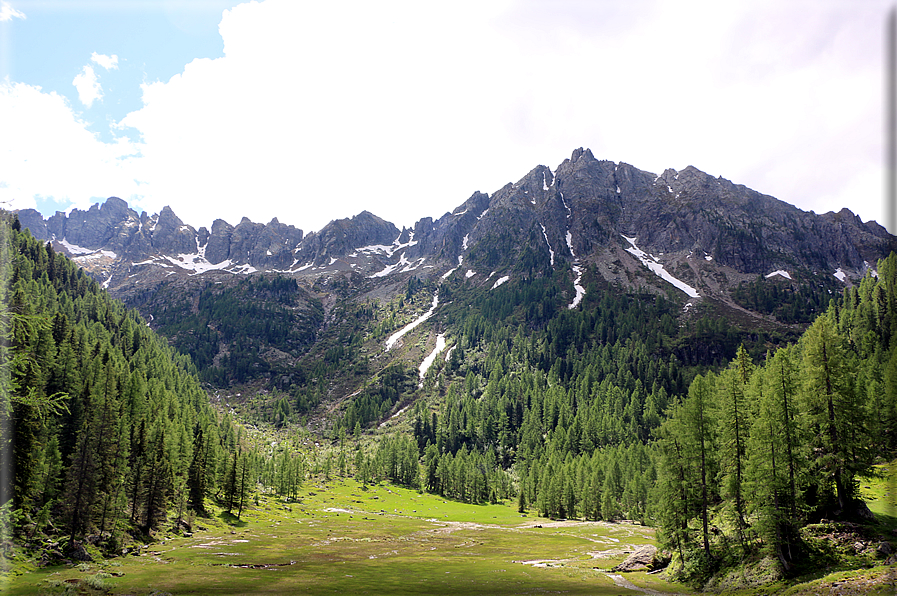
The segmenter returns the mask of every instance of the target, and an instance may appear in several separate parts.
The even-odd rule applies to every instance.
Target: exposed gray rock
[[[875,521],[875,514],[869,509],[867,504],[863,501],[858,499],[854,501],[852,508],[854,516],[866,521],[873,522]]]
[[[92,562],[93,560],[91,556],[85,548],[82,542],[78,541],[73,541],[67,550],[67,555],[74,560],[85,562]]]
[[[345,256],[358,248],[373,245],[392,245],[395,240],[399,238],[400,232],[395,225],[380,218],[367,211],[364,211],[354,217],[332,221],[318,232],[307,234],[295,254],[295,258],[301,262],[313,262],[317,264],[326,262],[331,258]]]
[[[214,264],[218,264],[229,258],[230,253],[231,239],[233,231],[233,226],[221,219],[216,219],[213,223],[206,247],[205,256],[208,261]]]
[[[48,225],[48,230],[55,234],[57,239],[64,239],[72,244],[91,249],[99,249],[110,244],[112,238],[118,236],[122,224],[128,220],[132,213],[136,218],[136,213],[129,209],[126,202],[116,197],[110,197],[102,205],[94,204],[86,212],[75,208],[67,217],[58,212],[54,217],[58,220],[52,225]]]
[[[170,255],[187,254],[197,253],[197,234],[194,228],[187,225],[175,215],[169,206],[165,206],[160,213],[151,232],[152,247],[156,250]]]
[[[199,228],[197,232],[197,236],[198,244],[201,247],[207,245],[210,235],[210,233],[207,228],[203,226]]]
[[[614,571],[621,571],[625,572],[636,571],[650,571],[658,567],[659,558],[658,555],[658,549],[652,545],[642,545],[627,557],[623,562],[612,569]]]
[[[32,236],[40,240],[50,240],[50,235],[47,226],[42,215],[34,209],[24,209],[17,212],[18,218],[22,229],[29,229]]]
[[[403,231],[365,210],[353,218],[334,220],[318,232],[307,234],[274,218],[267,225],[244,219],[235,227],[220,219],[198,231],[181,221],[168,206],[157,215],[139,214],[115,196],[87,210],[58,213],[44,221],[35,210],[19,211],[20,222],[38,238],[63,240],[87,248],[114,251],[116,262],[96,271],[114,292],[136,278],[152,285],[172,273],[185,276],[194,272],[188,267],[171,269],[169,258],[200,252],[215,266],[228,260],[263,271],[292,271],[298,275],[320,275],[314,271],[298,272],[306,264],[363,279],[373,273],[406,270],[418,275],[444,274],[463,257],[465,268],[481,274],[474,281],[512,273],[519,278],[554,274],[552,270],[589,265],[610,284],[651,285],[669,289],[629,254],[622,236],[635,237],[639,248],[654,255],[665,255],[663,264],[676,277],[697,288],[704,295],[725,296],[737,283],[780,269],[803,272],[804,282],[814,274],[829,277],[840,267],[853,283],[875,262],[897,248],[897,239],[875,222],[863,222],[847,209],[821,215],[805,212],[776,199],[689,166],[680,171],[668,169],[658,176],[626,164],[596,159],[590,150],[580,148],[553,170],[541,164],[491,195],[477,192],[456,209],[436,219],[426,217]],[[357,255],[356,248],[378,244],[389,248]],[[132,264],[155,262],[160,266],[142,265],[130,271]],[[412,265],[393,267],[403,258]],[[604,258],[605,269],[595,266]]]

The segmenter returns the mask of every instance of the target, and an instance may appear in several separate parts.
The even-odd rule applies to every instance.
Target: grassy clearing
[[[637,594],[618,585],[606,573],[638,545],[654,542],[653,529],[626,523],[556,521],[517,512],[514,504],[470,505],[390,485],[363,486],[353,480],[336,479],[329,484],[308,483],[297,501],[264,494],[239,520],[217,509],[195,523],[206,528],[187,538],[168,535],[139,553],[102,562],[35,569],[15,577],[4,588],[11,594],[147,594],[157,591],[180,595],[273,594],[537,594],[552,593],[602,595]],[[799,580],[747,590],[743,594],[787,593],[796,596],[826,592],[893,594],[897,578],[890,568],[819,571]],[[878,476],[861,479],[860,491],[886,532],[897,527],[894,505],[894,474],[897,463],[882,467]],[[641,588],[664,593],[693,593],[687,588],[644,573],[629,573],[624,578]]]
[[[353,480],[337,480],[325,486],[309,484],[298,501],[289,501],[267,494],[238,521],[218,511],[196,522],[205,528],[188,538],[168,536],[136,555],[93,564],[49,567],[13,579],[11,594],[63,594],[75,579],[83,593],[102,593],[88,587],[88,581],[110,589],[112,593],[143,595],[157,590],[179,595],[242,594],[542,594],[550,592],[591,595],[637,593],[617,586],[603,571],[622,561],[635,546],[653,541],[653,530],[636,525],[597,522],[555,521],[518,513],[511,504],[474,506],[387,485],[363,487]],[[671,593],[689,591],[646,574],[628,574],[627,579],[640,586]]]
[[[871,477],[859,479],[860,495],[874,514],[880,525],[886,530],[897,530],[897,460],[889,463],[875,466],[876,474]]]

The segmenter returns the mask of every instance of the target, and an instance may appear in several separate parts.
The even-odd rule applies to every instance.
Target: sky
[[[542,163],[554,169],[578,147],[589,147],[595,156],[657,173],[690,165],[817,213],[846,208],[885,225],[885,24],[892,0],[710,0],[454,0],[450,2],[393,1],[203,0],[0,0],[0,208],[37,208],[46,216],[119,196],[139,212],[157,213],[167,204],[189,225],[210,227],[213,220],[269,222],[273,217],[309,232],[365,209],[401,227],[454,210],[476,191],[492,193]]]

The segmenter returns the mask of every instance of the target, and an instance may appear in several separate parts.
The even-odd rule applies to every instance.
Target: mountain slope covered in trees
[[[342,325],[342,317],[371,316],[370,303],[387,304],[408,291],[409,284],[428,284],[430,300],[437,286],[461,281],[486,291],[501,279],[526,283],[533,279],[552,279],[555,287],[550,303],[528,307],[527,321],[546,320],[564,306],[577,305],[588,280],[629,293],[647,292],[664,295],[701,318],[722,319],[743,329],[781,334],[794,333],[825,309],[829,298],[860,279],[875,262],[897,248],[897,239],[874,222],[863,222],[846,210],[818,215],[804,212],[772,197],[690,167],[655,175],[626,164],[596,159],[588,149],[578,149],[554,169],[539,165],[515,183],[509,183],[491,194],[477,192],[448,214],[420,219],[412,228],[400,229],[368,212],[329,223],[324,229],[308,234],[275,220],[263,225],[244,219],[235,227],[217,219],[210,230],[191,228],[166,207],[159,215],[138,214],[116,197],[85,211],[60,212],[46,220],[33,209],[19,212],[23,227],[72,257],[116,297],[139,310],[151,325],[192,357],[203,379],[219,387],[261,382],[282,391],[304,384],[305,363],[329,328]],[[282,287],[274,292],[240,281],[261,276]],[[686,358],[712,357],[695,346]],[[234,334],[234,321],[242,321],[246,328]],[[295,279],[295,287],[273,278]]]
[[[810,327],[797,344],[778,347],[757,364],[742,348],[726,369],[695,378],[685,398],[674,406],[657,434],[660,460],[657,488],[658,517],[667,546],[678,551],[683,564],[689,563],[693,579],[704,579],[722,564],[763,552],[775,557],[785,572],[806,561],[814,547],[809,526],[824,519],[867,520],[873,517],[859,497],[859,479],[873,474],[872,465],[897,457],[897,257],[893,254],[879,264],[877,277],[867,276],[858,287],[849,288]]]
[[[2,385],[3,408],[9,417],[2,436],[3,461],[11,463],[11,481],[4,499],[7,516],[12,510],[17,533],[29,539],[46,531],[67,535],[70,549],[86,535],[100,535],[108,552],[115,552],[129,533],[148,535],[173,513],[183,514],[188,507],[202,512],[206,498],[221,497],[227,483],[227,465],[237,450],[236,428],[228,418],[217,415],[196,379],[194,365],[151,330],[137,313],[110,299],[98,284],[68,259],[19,229],[18,221],[5,216],[0,223],[0,235],[8,284],[3,318],[8,374]]]
[[[79,233],[99,222],[129,257],[94,271],[102,286],[56,250],[65,238],[33,238],[14,217],[5,229],[9,262],[10,399],[16,464],[11,504],[21,537],[63,532],[70,542],[98,534],[111,547],[212,503],[240,516],[251,492],[265,491],[292,498],[310,477],[354,476],[364,483],[388,481],[471,504],[513,500],[520,511],[553,517],[613,521],[627,519],[656,526],[682,577],[697,583],[744,561],[767,558],[785,574],[816,560],[811,526],[823,519],[855,520],[866,512],[858,501],[857,480],[897,452],[897,368],[892,341],[897,330],[897,257],[887,255],[895,237],[845,214],[807,215],[776,200],[691,169],[655,176],[578,151],[554,171],[541,166],[490,196],[478,192],[454,212],[401,231],[367,213],[304,237],[292,227],[213,226],[213,233],[192,232],[168,210],[153,221],[114,202],[72,228]],[[109,298],[104,284],[146,317]],[[251,271],[276,251],[276,267]],[[66,231],[72,223],[60,215],[49,227]],[[276,433],[276,441],[260,441],[260,428]],[[244,250],[262,261],[232,261]]]

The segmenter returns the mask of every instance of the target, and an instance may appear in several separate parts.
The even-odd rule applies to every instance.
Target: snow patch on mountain
[[[652,255],[649,255],[637,247],[636,243],[637,237],[628,237],[621,234],[621,236],[629,242],[631,246],[625,250],[638,259],[657,276],[671,284],[693,298],[701,298],[697,290],[686,283],[676,278],[666,271],[662,264],[657,261]]]
[[[540,224],[543,234],[545,240],[550,254],[550,262],[551,266],[554,266],[554,258],[555,254],[551,246],[547,236],[546,230],[544,225]]]
[[[423,380],[427,371],[434,362],[439,353],[446,347],[445,334],[438,334],[437,336],[436,345],[434,349],[423,361],[419,367],[419,376],[421,380],[419,387],[423,387]]]
[[[871,266],[868,261],[864,261],[864,272],[868,270],[872,276],[872,277],[877,278],[878,278],[878,271],[871,267]]]
[[[559,194],[562,202],[564,206],[567,211],[567,217],[568,219],[572,217],[572,211],[565,201],[564,193],[559,191]]]
[[[568,305],[568,309],[574,309],[579,305],[586,292],[581,283],[583,273],[583,269],[578,265],[574,264],[572,268],[576,275],[574,282],[574,287],[576,294],[573,301]]]
[[[407,253],[402,253],[398,262],[394,264],[388,265],[382,270],[370,276],[372,278],[384,277],[395,272],[405,272],[412,271],[418,268],[422,265],[426,258],[422,257],[413,262],[408,260],[405,255]]]
[[[445,357],[445,361],[448,362],[450,358],[452,353],[457,346],[453,345],[446,353]]]
[[[434,296],[432,304],[430,309],[419,317],[389,337],[386,342],[386,347],[387,351],[391,349],[399,339],[422,323],[431,317],[438,305],[438,291]]]
[[[384,254],[388,257],[391,257],[400,250],[415,246],[418,242],[414,240],[414,231],[410,232],[408,242],[404,243],[399,242],[401,234],[395,239],[391,245],[369,245],[355,249],[355,252],[371,253],[380,254]]]
[[[508,276],[503,276],[497,280],[491,288],[491,290],[493,290],[497,288],[509,280],[511,278]]]
[[[115,252],[107,250],[97,250],[87,253],[72,257],[72,260],[82,265],[91,261],[97,261],[105,259],[111,262],[115,260],[119,257]]]
[[[95,249],[91,249],[83,247],[70,243],[64,238],[56,241],[65,248],[70,254],[75,255],[80,255],[87,254],[95,252]]]
[[[463,264],[463,256],[459,254],[458,261],[458,266],[455,267],[451,269],[444,273],[441,277],[441,279],[445,280],[446,279]]]
[[[779,275],[787,279],[791,280],[792,278],[788,272],[784,270],[778,270],[766,275],[764,278],[769,279],[777,275]]]

